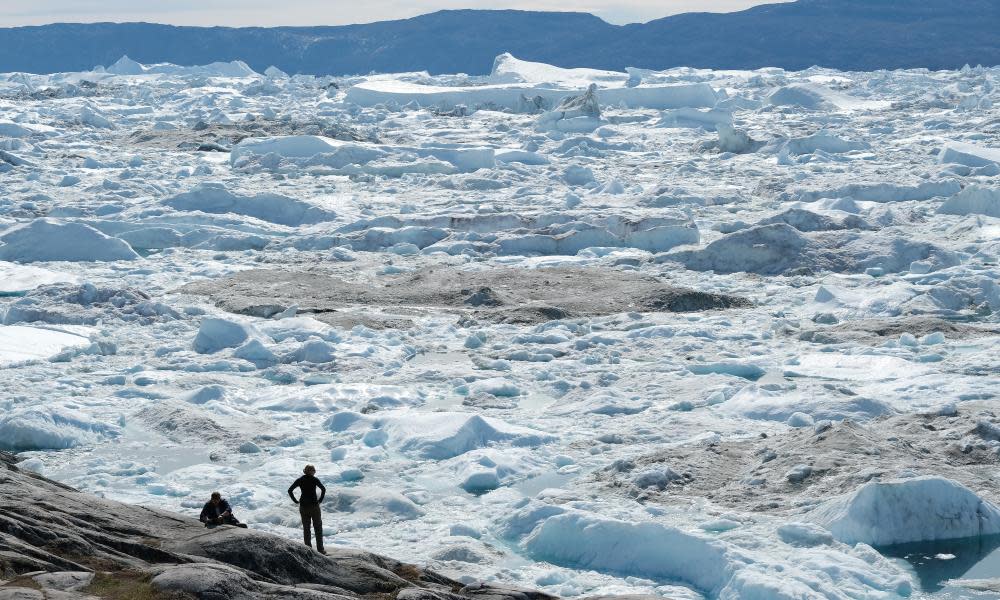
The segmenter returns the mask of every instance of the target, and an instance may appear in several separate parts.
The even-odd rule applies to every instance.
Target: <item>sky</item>
[[[368,22],[409,17],[442,9],[470,8],[569,11],[591,12],[613,23],[643,22],[673,14],[696,11],[728,12],[785,0],[422,0],[366,0],[362,2],[339,0],[184,0],[0,0],[0,26],[38,25],[55,22],[140,21],[186,25],[266,26],[291,25],[333,25]]]

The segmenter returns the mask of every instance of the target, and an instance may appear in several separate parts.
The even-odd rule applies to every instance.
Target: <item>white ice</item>
[[[329,545],[362,548],[430,566],[463,581],[496,581],[571,597],[629,593],[681,598],[901,598],[922,593],[913,574],[869,545],[997,532],[993,475],[1000,437],[995,411],[1000,369],[1000,156],[995,134],[1000,114],[1000,68],[843,73],[826,69],[737,71],[564,69],[501,55],[487,77],[406,73],[334,78],[255,72],[240,61],[203,66],[143,65],[127,58],[89,72],[0,76],[0,448],[22,452],[23,464],[88,492],[195,516],[208,493],[220,489],[249,526],[297,539],[298,515],[283,492],[306,463],[315,464],[331,492],[324,517]],[[650,312],[624,299],[607,315],[564,314],[536,303],[497,319],[483,303],[518,292],[518,277],[463,292],[469,303],[443,310],[434,293],[410,303],[384,303],[377,296],[393,278],[496,269],[543,273],[556,299],[568,269],[602,273],[593,301],[619,302],[613,283],[629,275],[746,301],[735,307],[712,311]],[[886,446],[851,445],[872,469],[851,474],[819,448],[837,428],[878,432]],[[372,300],[331,308],[308,279],[330,275],[370,291]],[[260,276],[225,299],[192,293],[189,288],[246,272]],[[764,477],[789,440],[800,440],[803,455]],[[292,272],[279,297],[237,301]],[[947,463],[891,455],[885,448],[952,456]],[[745,457],[738,449],[765,445],[773,451]],[[896,443],[879,426],[901,422]]]

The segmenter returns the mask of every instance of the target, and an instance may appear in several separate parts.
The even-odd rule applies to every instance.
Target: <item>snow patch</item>
[[[0,260],[25,263],[44,261],[94,262],[132,260],[139,258],[138,254],[124,241],[107,235],[85,224],[73,222],[63,222],[45,218],[39,218],[29,223],[12,227],[0,234]]]
[[[18,408],[0,416],[0,450],[18,452],[36,450],[60,450],[98,442],[105,438],[118,436],[121,432],[117,426],[101,423],[79,411],[61,406]]]
[[[888,108],[891,103],[883,101],[872,101],[850,96],[816,83],[797,83],[777,88],[766,97],[766,104],[773,106],[801,108],[818,111],[859,110],[868,109],[872,110]]]
[[[672,580],[684,582],[710,595],[718,594],[725,585],[732,572],[725,545],[666,526],[650,522],[628,522],[573,512],[549,517],[523,541],[523,547],[534,558],[567,567],[661,580]]]
[[[556,440],[556,436],[539,431],[506,423],[498,419],[468,413],[448,412],[426,413],[399,412],[376,418],[349,412],[341,412],[328,419],[326,427],[332,431],[353,430],[363,432],[365,441],[369,445],[390,445],[402,452],[433,460],[441,460],[456,457],[472,450],[500,443],[509,443],[516,447],[534,447]]]
[[[629,79],[628,73],[584,68],[563,68],[543,63],[521,60],[508,53],[503,53],[495,58],[489,79],[490,83],[498,84],[525,83],[540,84],[544,83],[565,85],[571,87],[584,88],[593,83],[600,85],[604,84],[621,86]]]
[[[79,280],[77,276],[71,274],[30,266],[24,266],[7,262],[0,262],[0,296],[7,296],[20,295],[43,285],[62,283],[74,283]]]
[[[228,213],[245,215],[269,222],[293,227],[335,220],[336,216],[334,212],[320,208],[312,204],[282,195],[270,193],[263,193],[252,195],[240,195],[231,193],[223,183],[209,182],[200,184],[190,191],[179,194],[163,201],[165,205],[181,211],[196,211],[219,214]]]
[[[233,147],[230,156],[231,165],[238,166],[245,164],[247,160],[273,155],[303,166],[324,166],[344,175],[365,173],[398,176],[407,173],[449,173],[468,172],[496,167],[495,149],[480,146],[458,145],[393,146],[360,142],[348,142],[320,136],[296,135],[245,139]]]
[[[943,164],[958,164],[974,168],[987,167],[993,165],[1000,165],[1000,148],[985,148],[972,144],[960,142],[948,142],[941,150],[939,154],[939,162]]]
[[[66,351],[84,349],[91,345],[91,340],[86,336],[61,330],[17,325],[0,325],[0,368],[8,368],[50,359]]]
[[[193,349],[200,354],[211,354],[227,348],[234,348],[243,344],[253,337],[254,333],[248,325],[223,318],[209,317],[202,320],[197,334],[193,342]]]
[[[971,185],[947,200],[939,207],[937,212],[943,214],[961,215],[978,214],[993,217],[1000,218],[1000,188],[987,188],[975,185]]]
[[[394,80],[369,80],[351,87],[346,94],[346,101],[361,106],[369,107],[381,104],[405,105],[413,102],[420,106],[450,108],[460,105],[471,107],[501,107],[511,110],[518,110],[524,106],[525,98],[540,98],[543,104],[554,106],[575,90],[543,85],[519,84],[503,84],[445,87]],[[648,108],[661,110],[685,107],[704,108],[714,107],[718,98],[716,91],[706,83],[605,88],[599,93],[605,103],[636,108]]]

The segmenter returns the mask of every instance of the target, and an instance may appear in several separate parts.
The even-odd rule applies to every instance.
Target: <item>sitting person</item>
[[[247,528],[245,524],[240,523],[233,515],[231,506],[221,495],[219,492],[212,492],[210,501],[205,504],[200,515],[200,521],[204,523],[206,527],[212,527],[223,524],[233,525],[238,527]]]

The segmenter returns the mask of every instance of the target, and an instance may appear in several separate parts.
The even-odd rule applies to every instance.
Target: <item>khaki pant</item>
[[[321,511],[319,504],[312,504],[300,503],[299,508],[303,529],[303,537],[305,545],[312,546],[310,528],[315,529],[316,543],[317,550],[323,550],[323,537]]]

